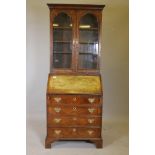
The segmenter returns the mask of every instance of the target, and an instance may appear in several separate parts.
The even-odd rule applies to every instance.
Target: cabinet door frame
[[[99,73],[100,67],[100,61],[101,45],[101,31],[102,15],[102,11],[98,10],[78,10],[77,15],[77,21],[75,22],[77,22],[76,26],[77,24],[76,33],[76,65],[77,63],[76,67],[76,71],[79,73],[87,73],[85,74],[94,73]],[[95,16],[97,20],[98,24],[98,48],[97,63],[97,69],[79,69],[78,58],[79,60],[79,45],[80,47],[79,40],[80,35],[79,31],[80,19],[85,15],[87,14],[91,14]]]
[[[75,54],[75,43],[74,39],[76,35],[76,14],[74,10],[62,9],[51,9],[50,12],[50,73],[70,73],[74,72],[75,68],[75,62],[74,64]],[[71,68],[54,68],[53,63],[53,54],[54,56],[53,47],[53,22],[55,17],[59,14],[61,13],[64,13],[68,15],[71,19],[72,23],[72,53]]]

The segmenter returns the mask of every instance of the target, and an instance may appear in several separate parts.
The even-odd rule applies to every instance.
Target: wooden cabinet
[[[57,140],[87,140],[95,143],[98,148],[102,148],[102,138],[101,134],[102,128],[102,110],[103,98],[102,85],[100,71],[100,64],[101,40],[102,9],[104,8],[104,5],[82,5],[60,4],[48,4],[50,11],[50,73],[48,79],[46,99],[47,103],[47,136],[45,142],[45,148],[51,148],[51,143]]]

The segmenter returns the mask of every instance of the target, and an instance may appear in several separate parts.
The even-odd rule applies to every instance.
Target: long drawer
[[[48,115],[47,122],[49,127],[52,126],[101,126],[101,124],[102,118],[100,117],[85,117],[75,116],[71,117],[67,116],[58,116]]]
[[[48,128],[48,136],[52,138],[100,138],[101,136],[101,128],[62,128],[58,127],[60,128]]]
[[[47,103],[50,104],[78,104],[76,105],[81,104],[101,104],[101,98],[98,94],[98,96],[92,95],[48,95],[47,98]]]
[[[95,106],[48,106],[48,113],[51,114],[55,115],[57,114],[62,115],[60,114],[65,115],[101,115],[102,109],[101,111],[101,107]]]

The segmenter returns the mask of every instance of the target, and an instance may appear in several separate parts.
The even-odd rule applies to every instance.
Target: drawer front
[[[99,128],[48,128],[48,136],[54,138],[100,138],[101,136],[101,129]]]
[[[101,107],[91,106],[86,107],[70,106],[49,106],[48,109],[48,113],[51,114],[56,115],[56,114],[71,115],[80,115],[78,114],[85,115],[101,115]]]
[[[75,116],[71,117],[61,116],[50,116],[49,114],[48,119],[48,126],[101,126],[101,124],[102,118],[100,117],[81,117]]]
[[[100,96],[96,96],[82,95],[51,95],[50,97],[50,94],[47,98],[47,103],[50,104],[100,104],[101,102],[101,98]]]

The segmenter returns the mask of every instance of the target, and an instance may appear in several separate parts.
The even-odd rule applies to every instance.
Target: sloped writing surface
[[[100,76],[85,76],[77,75],[79,76],[71,75],[58,75],[52,76],[53,75],[49,76],[47,89],[47,93],[52,93],[65,94],[69,93],[70,94],[101,94],[101,83]]]

